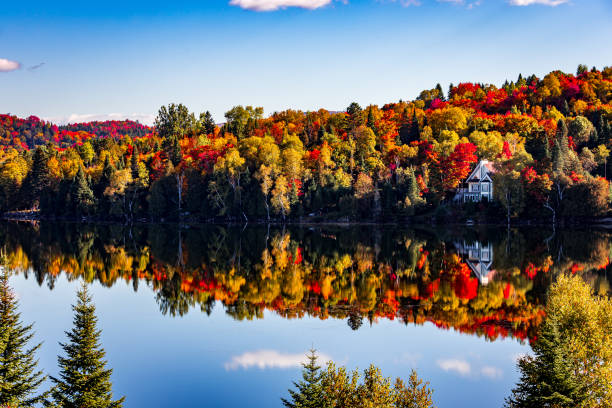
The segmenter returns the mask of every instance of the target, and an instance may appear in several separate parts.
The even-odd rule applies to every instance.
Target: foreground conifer
[[[29,408],[42,401],[45,395],[35,395],[40,385],[46,378],[41,371],[37,371],[38,362],[35,358],[35,353],[41,347],[40,343],[30,348],[27,347],[33,336],[32,325],[23,326],[20,320],[20,314],[17,310],[18,304],[8,282],[8,274],[3,268],[0,272],[0,407],[12,407]]]
[[[507,408],[541,408],[610,407],[612,399],[612,300],[607,297],[599,297],[593,294],[591,287],[578,275],[560,275],[556,283],[551,286],[546,310],[547,316],[541,327],[538,339],[532,345],[534,355],[521,358],[518,363],[522,375],[519,382],[506,402]]]
[[[105,352],[99,342],[101,331],[97,329],[97,319],[95,315],[95,307],[89,294],[85,283],[77,294],[77,303],[73,308],[75,313],[73,330],[66,332],[69,340],[67,344],[59,343],[67,356],[58,358],[58,363],[61,370],[58,378],[50,377],[55,385],[54,389],[51,391],[53,402],[47,401],[47,406],[62,408],[121,408],[125,397],[113,402],[112,385],[110,378],[113,369],[106,369]]]
[[[282,399],[283,405],[289,408],[305,408],[309,407],[316,408],[324,407],[324,395],[321,383],[322,375],[320,371],[320,367],[317,363],[317,355],[315,350],[311,350],[308,356],[308,363],[302,363],[303,368],[302,373],[302,381],[293,383],[297,390],[288,390],[292,400]]]

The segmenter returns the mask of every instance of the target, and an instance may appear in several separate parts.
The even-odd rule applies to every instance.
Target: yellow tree
[[[278,214],[282,214],[283,221],[290,212],[290,207],[289,192],[288,181],[284,175],[281,175],[276,178],[274,185],[274,188],[272,192],[271,204],[273,209]]]

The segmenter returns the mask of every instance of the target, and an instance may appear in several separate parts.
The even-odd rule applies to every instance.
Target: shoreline
[[[433,227],[437,226],[458,227],[508,227],[507,222],[480,222],[473,220],[466,222],[449,222],[443,219],[437,219],[433,217],[417,217],[413,220],[356,221],[344,220],[330,220],[318,221],[310,219],[270,220],[263,220],[259,219],[243,221],[216,219],[201,220],[186,218],[179,220],[164,220],[140,219],[127,221],[100,219],[94,217],[72,218],[45,217],[33,212],[25,212],[21,215],[13,212],[2,214],[1,219],[5,221],[16,222],[58,222],[82,224],[133,225],[216,225],[239,226],[251,225],[260,226],[331,226],[338,227],[379,226],[383,227],[392,226],[401,226],[405,227],[416,226],[426,226]],[[510,223],[509,227],[513,228],[520,227],[547,227],[551,228],[600,227],[606,229],[612,229],[612,217],[604,217],[597,219],[575,219],[565,220],[554,225],[549,221],[534,219]]]

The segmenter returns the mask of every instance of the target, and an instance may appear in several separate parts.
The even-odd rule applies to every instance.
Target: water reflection
[[[483,336],[491,340],[508,337],[524,340],[533,338],[544,315],[543,298],[554,276],[563,271],[582,274],[598,293],[609,293],[611,236],[608,232],[523,230],[445,230],[356,227],[347,229],[325,227],[297,228],[203,226],[179,229],[175,226],[161,225],[133,227],[43,223],[34,225],[6,223],[0,227],[0,239],[4,244],[11,270],[32,278],[52,289],[57,278],[63,273],[70,279],[95,280],[108,287],[120,280],[131,282],[135,291],[141,284],[153,288],[161,313],[171,315],[183,315],[195,307],[210,315],[215,304],[221,302],[227,314],[238,320],[262,318],[266,309],[289,319],[310,315],[322,319],[333,318],[346,320],[351,329],[357,330],[364,323],[373,324],[380,319],[397,319],[406,324],[432,322],[438,327]]]

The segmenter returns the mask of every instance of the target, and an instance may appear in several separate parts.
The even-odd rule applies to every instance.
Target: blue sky
[[[573,73],[579,63],[600,67],[612,64],[612,2],[605,0],[208,0],[141,1],[109,0],[105,2],[49,1],[34,0],[29,2],[4,2],[0,16],[0,112],[26,116],[32,114],[58,121],[131,117],[149,123],[161,105],[181,101],[195,112],[210,110],[218,122],[223,121],[223,113],[236,104],[263,106],[268,113],[288,108],[307,110],[325,108],[339,111],[355,100],[362,105],[412,99],[424,88],[466,81],[500,83],[521,73],[543,75],[556,68]]]

